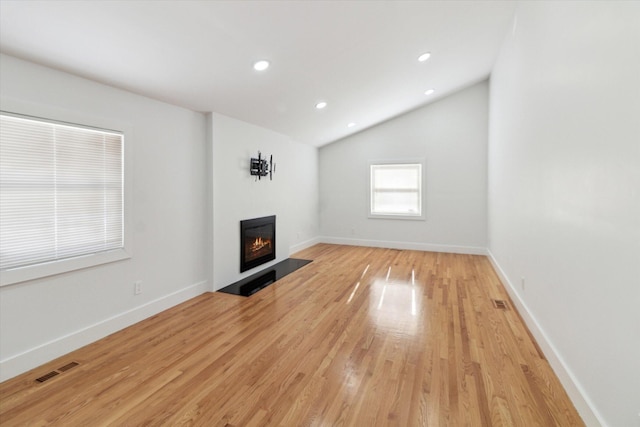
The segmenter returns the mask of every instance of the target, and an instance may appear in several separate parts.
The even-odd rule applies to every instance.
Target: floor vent
[[[75,367],[79,365],[79,363],[74,361],[63,366],[56,370],[50,372],[40,377],[35,380],[37,382],[42,383],[54,377]]]
[[[60,374],[56,371],[52,371],[36,379],[35,381],[42,383]]]
[[[63,372],[64,372],[75,367],[79,365],[79,363],[74,361],[75,362],[70,362],[70,363],[58,369],[58,371]]]
[[[491,301],[496,309],[507,310],[508,308],[506,301],[502,300],[497,300],[495,299]]]

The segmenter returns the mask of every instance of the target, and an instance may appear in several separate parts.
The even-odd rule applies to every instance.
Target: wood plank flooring
[[[204,294],[0,385],[0,424],[5,427],[17,425],[114,426],[162,425],[231,426],[577,426],[584,424],[515,310],[486,257],[319,244],[294,256],[315,261],[249,298],[220,293]],[[34,379],[74,361],[80,364],[40,384]],[[506,300],[507,310],[497,309],[491,300]]]

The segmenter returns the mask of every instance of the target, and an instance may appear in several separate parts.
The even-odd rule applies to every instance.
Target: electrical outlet
[[[523,275],[521,278],[521,287],[522,291],[525,291],[525,278]]]
[[[138,295],[142,293],[142,281],[139,280],[134,283],[134,295]]]

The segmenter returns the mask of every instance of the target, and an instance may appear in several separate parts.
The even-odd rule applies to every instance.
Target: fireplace
[[[240,239],[241,245],[241,256],[240,271],[243,272],[272,260],[276,259],[276,215],[240,221],[241,229],[241,235]]]

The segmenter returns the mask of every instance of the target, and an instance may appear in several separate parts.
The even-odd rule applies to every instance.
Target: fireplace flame
[[[251,251],[254,252],[258,251],[263,248],[268,246],[269,248],[271,245],[271,240],[269,239],[264,239],[261,237],[257,237],[251,246]]]

